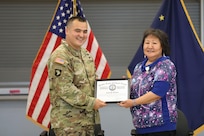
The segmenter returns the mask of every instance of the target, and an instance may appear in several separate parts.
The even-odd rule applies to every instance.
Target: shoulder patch
[[[64,60],[60,58],[56,58],[55,61],[55,62],[60,64],[64,64],[66,62]]]
[[[55,76],[59,77],[61,74],[62,70],[58,69],[55,69]]]

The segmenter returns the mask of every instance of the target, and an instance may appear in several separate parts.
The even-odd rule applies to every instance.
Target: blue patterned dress
[[[175,66],[169,57],[163,56],[155,61],[155,62],[147,66],[145,66],[147,59],[142,62],[137,64],[134,71],[131,82],[131,89],[130,98],[133,99],[140,97],[146,93],[151,91],[162,98],[154,102],[148,104],[138,105],[131,108],[131,112],[133,120],[133,123],[136,129],[138,134],[166,131],[176,130],[177,111],[176,110],[177,95],[176,76],[176,70]]]

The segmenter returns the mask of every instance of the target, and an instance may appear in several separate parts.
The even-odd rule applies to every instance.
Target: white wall
[[[1,100],[0,103],[0,136],[39,136],[43,129],[36,125],[26,118],[26,117],[25,113],[27,101],[25,100]],[[100,109],[101,121],[102,128],[105,132],[105,136],[129,136],[130,134],[131,129],[134,128],[132,124],[130,113],[129,109],[122,108],[120,107],[116,104],[107,104],[109,105],[102,109]]]
[[[42,129],[34,124],[30,121],[26,119],[26,108],[27,100],[1,100],[0,103],[0,136],[39,136],[39,135],[42,131]]]

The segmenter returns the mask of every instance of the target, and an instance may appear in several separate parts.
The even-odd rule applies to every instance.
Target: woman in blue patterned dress
[[[145,30],[143,38],[143,50],[145,57],[144,61],[141,62],[136,65],[132,76],[131,83],[131,88],[130,99],[120,102],[119,104],[121,107],[130,108],[133,120],[133,123],[136,129],[137,136],[176,136],[177,107],[176,105],[177,101],[176,70],[174,63],[169,59],[170,51],[168,37],[166,33],[158,29],[151,29],[153,28]]]

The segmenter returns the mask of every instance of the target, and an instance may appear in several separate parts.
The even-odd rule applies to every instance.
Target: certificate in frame
[[[117,103],[121,101],[123,101],[129,99],[130,93],[130,82],[129,78],[122,78],[120,79],[100,79],[96,80],[95,93],[95,97],[101,100],[106,102],[107,103]]]

